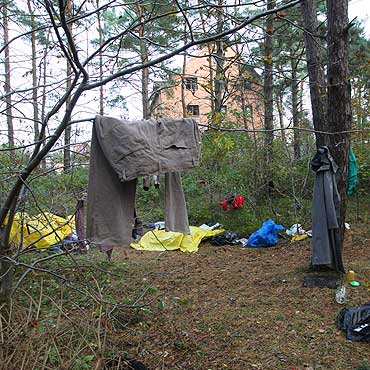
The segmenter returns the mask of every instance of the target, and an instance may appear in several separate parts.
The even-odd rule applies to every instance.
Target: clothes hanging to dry
[[[341,243],[339,231],[340,205],[341,201],[337,186],[336,174],[338,170],[338,166],[335,162],[327,146],[321,146],[318,150],[315,156],[311,162],[311,169],[316,173],[313,198],[312,211],[312,256],[311,263],[313,267],[323,266],[327,266],[339,271],[345,272],[342,260]]]
[[[111,117],[97,116],[93,124],[90,159],[89,180],[87,202],[87,238],[96,244],[113,245],[129,245],[131,241],[131,232],[134,215],[137,176],[143,176],[165,174],[165,212],[166,230],[189,234],[189,229],[185,198],[182,189],[180,171],[188,170],[198,164],[200,151],[199,140],[199,131],[196,122],[192,118],[129,121],[116,119]]]

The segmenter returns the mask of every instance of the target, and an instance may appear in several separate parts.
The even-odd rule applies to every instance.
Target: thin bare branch
[[[291,7],[301,2],[301,0],[296,0],[277,8],[266,11],[260,13],[250,18],[247,18],[237,26],[226,31],[207,37],[202,38],[188,43],[168,53],[150,61],[146,63],[135,66],[130,68],[126,68],[113,74],[110,76],[97,82],[88,84],[83,88],[86,90],[90,90],[101,86],[115,79],[137,71],[146,68],[153,66],[169,59],[197,45],[206,44],[213,41],[224,37],[234,33],[242,29],[248,25],[261,18],[266,16],[283,10]]]

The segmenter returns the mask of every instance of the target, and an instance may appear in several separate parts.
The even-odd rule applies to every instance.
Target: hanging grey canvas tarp
[[[337,271],[345,272],[342,260],[341,245],[341,241],[339,232],[340,206],[341,199],[337,187],[336,175],[338,168],[327,146],[321,146],[318,150],[315,156],[311,162],[311,169],[316,173],[313,198],[312,211],[312,258],[311,263],[313,268],[321,266],[329,267]]]
[[[179,171],[187,170],[198,164],[200,151],[199,142],[199,132],[195,120],[189,118],[181,119],[171,119],[128,121],[107,117],[97,116],[93,125],[91,146],[87,206],[87,238],[96,244],[113,245],[129,245],[131,241],[131,234],[134,217],[136,186],[138,176],[165,174],[166,178],[165,185],[165,217],[167,230],[189,233],[189,229],[185,199],[182,188]]]

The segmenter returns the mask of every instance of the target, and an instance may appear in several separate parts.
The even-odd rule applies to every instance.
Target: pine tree
[[[4,90],[6,97],[6,116],[8,132],[8,146],[14,146],[14,138],[13,119],[12,108],[11,85],[11,67],[10,58],[9,37],[9,27],[8,12],[9,0],[2,0],[1,8],[2,8],[3,39],[5,47],[4,50],[4,54],[5,58],[4,61],[5,77]]]

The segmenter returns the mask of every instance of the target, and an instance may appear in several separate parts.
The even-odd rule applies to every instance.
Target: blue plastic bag
[[[278,230],[282,230],[285,228],[281,225],[276,224],[272,219],[264,222],[261,228],[256,231],[249,237],[247,245],[250,247],[256,248],[263,247],[267,247],[276,245],[278,241],[278,237],[277,232]]]

